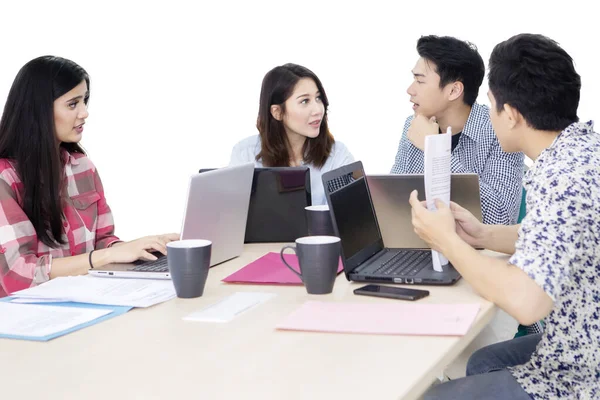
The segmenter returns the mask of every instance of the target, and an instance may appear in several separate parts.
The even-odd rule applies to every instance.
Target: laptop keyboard
[[[156,260],[150,261],[145,262],[133,268],[132,271],[151,272],[168,272],[167,256],[162,256]]]
[[[414,276],[430,263],[426,262],[430,256],[431,252],[429,251],[400,250],[397,254],[374,271],[372,275],[384,275],[407,276]]]

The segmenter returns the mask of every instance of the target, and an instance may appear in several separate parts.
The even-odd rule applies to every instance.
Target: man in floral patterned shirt
[[[418,200],[416,191],[411,194],[414,230],[434,248],[443,252],[461,274],[480,294],[496,304],[526,326],[544,317],[546,326],[544,334],[529,335],[483,348],[472,356],[467,367],[467,377],[436,386],[426,394],[425,399],[599,399],[600,393],[600,135],[594,131],[592,122],[579,123],[577,115],[581,83],[570,56],[553,41],[541,35],[521,34],[497,45],[490,56],[489,79],[492,124],[503,150],[510,152],[522,151],[535,162],[525,177],[528,213],[520,226],[483,225],[459,205],[451,204],[450,209],[438,201],[438,211],[430,212]],[[470,246],[480,246],[512,255],[508,262],[482,255]]]

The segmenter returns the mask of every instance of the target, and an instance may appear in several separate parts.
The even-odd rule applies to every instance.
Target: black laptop
[[[264,167],[254,169],[253,179],[245,235],[245,243],[276,242],[293,242],[298,238],[308,235],[305,207],[311,206],[311,191],[310,172],[308,167]],[[201,168],[200,173],[210,170]]]
[[[451,264],[444,265],[442,273],[433,270],[431,249],[415,248],[385,248],[362,163],[358,161],[323,174],[322,178],[336,236],[340,236],[342,247],[342,258],[347,279],[352,281],[434,285],[452,285],[460,279],[460,275]],[[414,228],[406,225],[407,230]]]

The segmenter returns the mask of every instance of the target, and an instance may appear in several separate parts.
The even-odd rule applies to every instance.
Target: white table
[[[7,399],[186,399],[414,399],[421,395],[448,364],[464,349],[492,318],[496,306],[477,295],[463,279],[449,287],[425,287],[432,293],[421,303],[480,303],[481,309],[469,333],[463,337],[423,337],[310,333],[274,330],[275,325],[308,299],[338,302],[388,302],[393,300],[353,295],[353,290],[362,284],[348,282],[342,272],[338,277],[332,294],[323,296],[308,295],[303,286],[273,286],[224,284],[220,280],[269,251],[279,251],[281,244],[254,244],[246,246],[242,256],[211,269],[203,297],[195,299],[177,299],[146,309],[135,309],[126,314],[45,343],[0,339],[0,373],[2,397]],[[277,293],[276,297],[224,324],[183,321],[182,317],[237,291],[256,291]]]

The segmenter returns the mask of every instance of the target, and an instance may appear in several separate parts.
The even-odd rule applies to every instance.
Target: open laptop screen
[[[384,244],[387,248],[402,248],[429,249],[430,246],[415,233],[412,224],[412,208],[408,201],[411,191],[418,190],[419,198],[423,199],[425,194],[423,174],[380,174],[367,176],[367,181],[371,197],[373,203]],[[459,204],[470,212],[481,221],[482,215],[480,197],[479,176],[475,174],[460,174],[452,173],[451,178],[451,200]]]
[[[305,207],[311,205],[310,174],[308,167],[266,167],[264,168],[255,168],[245,236],[245,242],[249,243],[256,242],[293,242],[299,237],[307,236],[308,231],[305,213]]]
[[[361,167],[343,177],[336,178],[328,182],[333,184],[328,185],[330,207],[333,211],[337,232],[341,240],[343,254],[348,267],[355,267],[383,248],[383,244],[364,174]]]
[[[311,193],[310,170],[305,166],[300,167],[259,167],[254,169],[248,214],[245,235],[245,243],[266,242],[291,242],[308,234],[308,230],[305,213],[305,207],[311,205]],[[206,168],[199,171],[201,173],[213,170]]]

